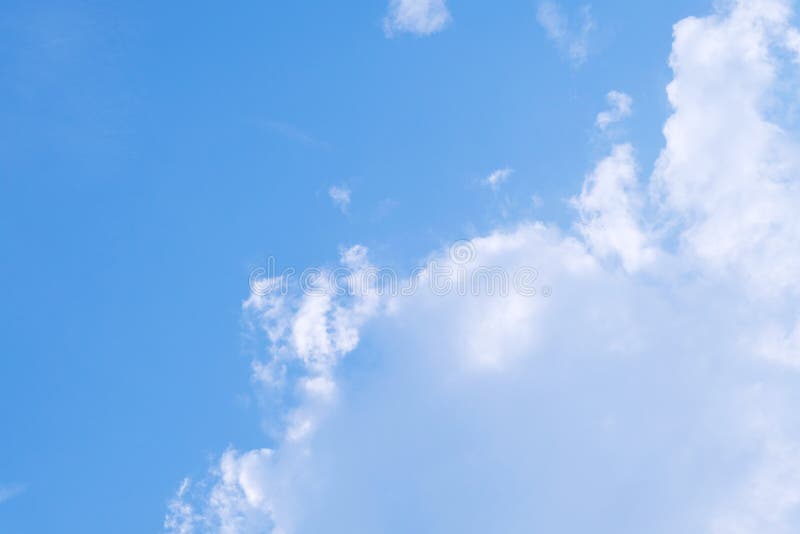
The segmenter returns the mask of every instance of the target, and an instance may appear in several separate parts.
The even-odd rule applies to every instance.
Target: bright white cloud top
[[[452,19],[444,0],[390,0],[388,12],[384,20],[384,31],[388,38],[398,33],[409,33],[419,35],[429,35],[443,30]]]
[[[800,306],[800,223],[800,146],[795,132],[777,120],[797,105],[797,95],[784,89],[797,75],[797,31],[790,24],[790,5],[780,0],[739,0],[706,17],[685,19],[676,24],[670,64],[675,75],[667,90],[673,110],[664,127],[665,143],[648,180],[643,180],[633,143],[618,144],[590,173],[571,203],[576,212],[574,234],[538,221],[470,240],[467,257],[440,251],[431,256],[438,264],[472,271],[496,265],[508,272],[535,265],[537,294],[433,294],[430,270],[419,274],[420,289],[407,296],[386,296],[367,276],[370,266],[365,248],[357,246],[342,252],[352,294],[342,296],[320,281],[313,292],[253,294],[244,302],[244,317],[268,348],[253,365],[255,380],[265,400],[281,410],[269,413],[273,448],[225,452],[205,482],[183,484],[169,510],[167,525],[171,532],[487,532],[787,534],[800,530],[800,428],[795,413],[800,394]],[[350,357],[369,363],[354,373],[347,363]]]

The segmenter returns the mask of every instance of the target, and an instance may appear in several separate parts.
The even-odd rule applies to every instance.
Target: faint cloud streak
[[[575,26],[561,7],[555,3],[548,0],[540,4],[537,14],[537,19],[551,41],[555,43],[559,50],[568,57],[574,65],[579,66],[585,62],[589,53],[589,36],[596,26],[595,22],[591,15],[590,6],[583,6],[580,10],[580,24]]]
[[[0,486],[0,504],[5,502],[21,494],[27,489],[26,486],[19,484],[13,484],[11,485],[6,485]]]
[[[314,137],[310,134],[298,127],[289,123],[275,120],[268,120],[265,124],[270,130],[290,140],[310,146],[326,149],[330,148],[329,144]]]

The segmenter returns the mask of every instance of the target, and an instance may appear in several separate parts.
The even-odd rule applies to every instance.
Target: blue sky
[[[0,531],[13,533],[68,531],[92,532],[448,532],[585,532],[590,524],[604,532],[784,533],[799,525],[797,425],[781,414],[792,404],[799,345],[797,265],[796,60],[800,45],[789,3],[781,0],[685,1],[662,3],[402,0],[397,2],[196,4],[9,1],[0,15],[0,236],[2,240],[0,329]],[[389,266],[404,274],[433,257],[447,259],[447,245],[468,238],[481,261],[509,268],[533,264],[554,291],[551,300],[416,298],[389,303],[366,294],[320,303],[296,294],[278,302],[251,297],[248,275],[272,256],[280,268]],[[583,424],[628,429],[606,439],[585,430]],[[263,375],[287,368],[284,383],[268,385]],[[298,420],[315,429],[293,441]],[[228,503],[229,517],[214,508],[214,495]],[[611,125],[598,127],[597,115],[610,110]],[[620,506],[645,487],[654,489],[628,506]],[[623,110],[611,90],[630,99]],[[761,501],[789,503],[764,510]],[[459,513],[480,503],[481,514]]]

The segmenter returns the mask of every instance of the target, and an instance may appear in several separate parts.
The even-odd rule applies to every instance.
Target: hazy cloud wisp
[[[589,38],[596,25],[589,6],[585,6],[580,9],[580,22],[576,25],[557,3],[549,1],[540,3],[537,13],[537,20],[545,31],[547,36],[558,48],[562,53],[566,55],[573,64],[580,65],[587,60],[589,53]]]

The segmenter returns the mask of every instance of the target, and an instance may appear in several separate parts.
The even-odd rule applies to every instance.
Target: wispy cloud
[[[633,99],[628,95],[618,91],[612,91],[607,94],[607,100],[611,108],[598,114],[596,118],[596,125],[599,129],[603,130],[607,129],[610,125],[620,121],[630,116],[632,112]]]
[[[485,185],[495,190],[510,177],[514,173],[513,169],[507,167],[505,168],[497,169],[488,175],[482,182]]]
[[[384,20],[384,32],[387,37],[391,37],[398,33],[409,33],[419,35],[428,35],[443,30],[452,19],[444,0],[391,0],[389,5],[388,12]]]
[[[579,16],[580,20],[578,24],[574,24],[559,5],[550,1],[546,1],[540,4],[537,15],[538,22],[544,29],[549,39],[553,41],[562,53],[566,55],[574,65],[579,65],[585,62],[589,53],[589,37],[596,25],[591,15],[591,10],[589,6],[584,6],[580,9]]]
[[[7,501],[21,494],[27,489],[25,485],[17,484],[13,484],[9,485],[0,485],[0,503]]]
[[[311,146],[315,146],[321,148],[329,148],[329,144],[316,138],[302,129],[290,123],[274,120],[270,120],[265,123],[267,128],[280,135],[290,140]]]
[[[348,211],[351,200],[351,190],[344,186],[331,186],[328,191],[329,196],[333,202],[335,206],[339,208],[345,215]]]

